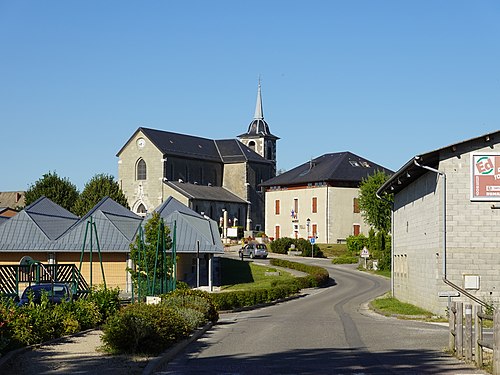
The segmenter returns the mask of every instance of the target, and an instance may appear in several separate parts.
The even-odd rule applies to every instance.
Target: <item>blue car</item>
[[[56,304],[58,304],[64,301],[69,301],[72,299],[72,295],[70,289],[67,284],[61,283],[45,283],[43,284],[39,284],[28,286],[24,291],[19,301],[18,305],[21,306],[25,305],[29,303],[29,296],[32,292],[33,296],[33,302],[38,305],[41,301],[42,293],[46,292],[49,302]]]

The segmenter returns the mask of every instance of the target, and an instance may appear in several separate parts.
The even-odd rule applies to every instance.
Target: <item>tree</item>
[[[142,288],[142,292],[144,292],[144,285],[147,280],[151,286],[154,276],[155,264],[156,266],[156,280],[162,280],[165,276],[172,277],[173,272],[171,256],[167,255],[165,259],[162,253],[161,244],[158,250],[159,231],[161,218],[158,212],[153,212],[152,216],[146,223],[144,227],[144,242],[142,245],[140,235],[136,236],[135,242],[130,245],[130,256],[136,266],[134,270],[128,269],[136,286],[139,276],[141,276]],[[165,249],[168,253],[172,246],[172,241],[170,237],[170,229],[165,225],[164,227]]]
[[[72,208],[79,195],[79,193],[75,185],[70,182],[69,179],[59,177],[56,172],[49,172],[29,187],[25,194],[25,202],[27,206],[34,202],[38,199],[43,196],[47,197],[55,203],[72,212]]]
[[[112,199],[126,208],[129,209],[126,197],[116,181],[115,181],[113,176],[105,174],[96,174],[90,181],[86,183],[84,189],[77,200],[74,205],[73,211],[77,216],[82,216],[89,212],[100,200],[106,196],[108,196]]]
[[[370,176],[362,181],[360,186],[359,205],[364,221],[368,224],[372,226],[378,231],[383,231],[389,234],[391,227],[391,205],[393,201],[393,195],[387,195],[382,199],[378,198],[376,195],[377,190],[387,181],[390,176],[381,171],[377,171],[374,175]]]

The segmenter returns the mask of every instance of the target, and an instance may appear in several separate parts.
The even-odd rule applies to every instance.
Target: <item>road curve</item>
[[[332,266],[328,260],[300,258],[303,262],[320,265],[328,269],[334,285],[325,288],[309,289],[303,298],[251,311],[223,314],[219,322],[204,337],[193,344],[173,361],[157,371],[158,374],[388,374],[483,374],[476,370],[445,354],[444,349],[447,342],[446,327],[428,323],[403,321],[374,314],[366,307],[365,303],[389,290],[389,280],[358,271],[351,266]]]

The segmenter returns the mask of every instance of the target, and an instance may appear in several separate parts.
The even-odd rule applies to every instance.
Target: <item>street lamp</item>
[[[311,257],[314,257],[314,242],[315,242],[312,235],[311,237],[309,234],[310,232],[310,225],[311,221],[309,217],[306,221],[307,231],[307,235],[309,240],[311,244]]]

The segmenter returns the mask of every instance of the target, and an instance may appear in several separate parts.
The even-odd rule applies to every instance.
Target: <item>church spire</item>
[[[257,98],[255,112],[254,116],[254,120],[262,120],[264,119],[263,112],[262,100],[261,93],[261,80],[259,76],[258,89]]]

